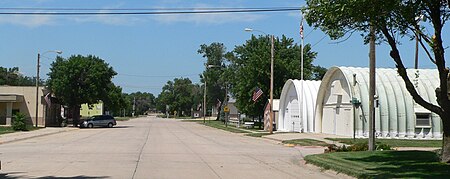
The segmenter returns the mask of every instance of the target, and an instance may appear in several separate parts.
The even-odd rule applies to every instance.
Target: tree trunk
[[[80,108],[79,106],[75,106],[71,108],[72,115],[73,121],[73,127],[77,127],[79,123],[80,117]]]
[[[450,135],[444,133],[443,138],[442,153],[441,157],[441,161],[445,163],[450,163]]]

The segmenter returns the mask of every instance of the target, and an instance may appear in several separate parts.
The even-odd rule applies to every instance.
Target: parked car
[[[81,128],[88,127],[86,128],[101,127],[110,127],[110,128],[116,125],[117,124],[115,118],[109,115],[95,115],[83,121],[79,124],[80,129]]]

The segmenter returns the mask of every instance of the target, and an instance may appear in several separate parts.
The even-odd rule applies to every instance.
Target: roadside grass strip
[[[325,142],[313,139],[294,139],[292,140],[285,140],[281,142],[284,144],[290,144],[304,146],[326,146],[330,145]]]
[[[439,159],[436,153],[427,151],[376,151],[374,152],[366,151],[360,152],[339,152],[311,155],[309,155],[304,158],[307,162],[325,169],[329,169],[359,178],[449,178],[450,174],[450,165],[439,162]]]
[[[209,121],[205,123],[201,122],[198,122],[199,124],[203,124],[207,126],[223,130],[235,133],[249,133],[248,131],[242,130],[232,126],[228,125],[228,127],[225,126],[222,121]]]
[[[250,133],[248,134],[244,134],[247,136],[256,137],[260,137],[268,135],[273,135],[269,133]]]
[[[376,139],[376,143],[379,143],[386,144],[392,147],[442,147],[442,140],[432,140],[412,139]],[[338,141],[338,142],[350,145],[357,143],[367,142],[369,140],[367,139],[362,139],[342,138],[325,138],[325,139],[334,141]]]
[[[13,130],[12,127],[2,127],[4,126],[0,127],[0,135],[3,134],[11,133],[15,132],[17,132]]]

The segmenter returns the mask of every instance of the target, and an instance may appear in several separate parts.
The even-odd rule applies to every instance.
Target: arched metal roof
[[[441,122],[439,116],[416,104],[407,90],[404,81],[398,74],[396,69],[380,68],[376,70],[376,95],[378,98],[378,106],[375,110],[376,115],[375,120],[375,125],[376,135],[380,137],[401,137],[414,138],[419,136],[433,138],[438,138],[442,137],[441,128]],[[332,83],[337,80],[343,81],[349,90],[350,99],[356,99],[360,101],[361,105],[356,112],[360,117],[353,116],[355,135],[361,137],[368,136],[369,94],[369,68],[343,67],[333,67],[328,70],[323,79],[318,94],[315,119],[316,119],[315,128],[316,132],[322,132],[322,124],[328,120],[323,118],[323,108]],[[439,78],[437,69],[407,69],[408,76],[415,86],[417,91],[425,100],[433,104],[437,104],[436,99],[435,90],[439,84]],[[416,125],[416,113],[431,113],[431,126],[425,134]]]
[[[288,79],[283,87],[282,92],[280,97],[279,108],[279,117],[277,126],[277,130],[281,131],[308,132],[314,132],[314,122],[315,106],[317,95],[318,90],[320,85],[320,81],[300,80],[296,80]],[[286,120],[294,115],[296,117],[289,120],[293,120],[295,127],[288,125]],[[288,106],[292,107],[300,110],[292,110],[288,117],[287,115],[287,111],[289,112]],[[294,99],[295,103],[292,103]]]

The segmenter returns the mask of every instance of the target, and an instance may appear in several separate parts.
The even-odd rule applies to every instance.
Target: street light
[[[206,85],[207,85],[206,76],[204,75],[203,74],[204,78],[204,91],[203,108],[202,106],[203,113],[203,117],[204,121],[202,122],[206,123],[206,94],[207,90]],[[205,66],[206,70],[210,68],[220,67],[222,66],[214,65],[207,65],[205,62]]]
[[[270,82],[270,107],[269,126],[269,133],[273,134],[273,117],[274,119],[273,112],[273,74],[274,68],[273,70],[274,56],[274,35],[270,35],[271,41],[271,63]],[[266,35],[268,35],[264,32],[259,30],[257,30],[250,28],[246,28],[244,29],[246,32],[250,32],[255,31],[260,32]]]
[[[37,68],[36,85],[36,103],[35,120],[35,127],[38,127],[38,109],[39,89],[39,75],[40,61],[40,57],[41,55],[38,51],[37,62]],[[43,55],[47,53],[52,52],[59,54],[60,54],[63,52],[59,50],[51,50],[43,53],[41,54]]]

